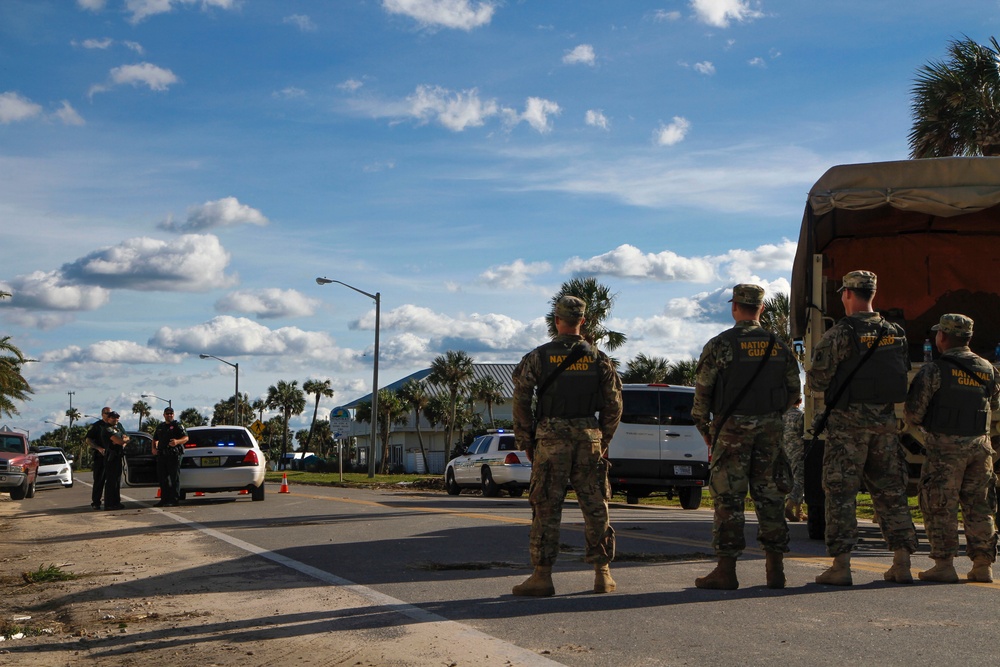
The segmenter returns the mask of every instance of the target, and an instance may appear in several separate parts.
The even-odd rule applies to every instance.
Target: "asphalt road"
[[[525,656],[535,655],[567,665],[846,665],[992,664],[1000,611],[1000,584],[887,584],[881,576],[892,560],[874,524],[861,521],[862,541],[854,555],[854,587],[823,587],[812,582],[829,562],[819,542],[807,540],[805,524],[792,524],[792,552],[786,559],[787,588],[778,592],[764,587],[763,553],[750,548],[739,561],[739,591],[698,591],[692,581],[711,569],[711,511],[613,505],[612,518],[618,537],[618,558],[611,568],[619,591],[604,595],[592,594],[593,569],[583,562],[582,520],[575,502],[565,506],[560,560],[554,570],[555,598],[515,598],[509,591],[531,572],[526,555],[530,509],[526,498],[484,498],[476,495],[293,486],[290,494],[277,494],[277,485],[270,485],[264,503],[229,494],[192,499],[164,514],[247,554],[247,558],[265,558],[305,574],[301,586],[343,586],[368,598],[373,618],[384,617],[386,626],[445,618],[474,633],[499,639],[493,650],[510,650],[510,664],[526,664]],[[73,489],[39,492],[34,510],[57,504],[88,504],[90,487],[79,483]],[[155,489],[123,489],[127,504],[152,504]],[[931,566],[921,531],[921,552],[914,557],[914,571]],[[294,614],[296,590],[281,590],[282,608]],[[750,515],[747,528],[748,542],[754,546],[756,527]],[[957,560],[961,575],[969,568],[965,557]],[[262,594],[270,594],[267,580],[259,582]]]

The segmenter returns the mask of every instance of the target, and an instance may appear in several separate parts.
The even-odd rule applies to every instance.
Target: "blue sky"
[[[735,282],[754,281],[785,292],[806,192],[827,168],[837,164],[907,158],[910,85],[919,65],[944,57],[948,41],[966,35],[984,43],[997,32],[998,2],[891,1],[699,0],[609,2],[590,0],[6,0],[0,4],[0,206],[4,255],[0,287],[14,296],[0,304],[0,331],[37,361],[24,370],[36,393],[8,423],[41,433],[72,404],[88,415],[109,404],[126,413],[143,392],[203,411],[233,393],[233,369],[197,355],[207,353],[240,364],[240,389],[256,399],[279,380],[331,379],[336,395],[326,409],[370,392],[375,304],[341,285],[316,286],[316,276],[333,278],[382,297],[380,380],[386,384],[417,370],[448,349],[463,349],[480,362],[513,362],[545,339],[543,312],[562,281],[591,274],[618,294],[611,325],[630,339],[616,354],[624,362],[639,352],[676,359],[695,357],[706,340],[729,324],[727,292]],[[148,398],[157,415],[165,403]]]

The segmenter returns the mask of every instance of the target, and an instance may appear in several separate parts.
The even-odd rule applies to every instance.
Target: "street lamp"
[[[149,397],[168,402],[168,407],[172,408],[172,402],[170,399],[166,399],[150,394],[140,394],[141,398],[145,398]]]
[[[380,331],[380,293],[371,294],[341,281],[329,279],[322,277],[316,277],[316,283],[322,285],[337,283],[372,299],[375,301],[375,330],[374,345],[373,386],[371,406],[371,428],[368,477],[375,477],[375,456],[377,436],[378,392],[379,335]]]
[[[26,435],[29,442],[30,444],[30,431],[21,427],[13,426],[8,428],[24,431]]]
[[[239,415],[239,362],[233,363],[212,355],[206,354],[201,354],[198,356],[202,359],[212,358],[226,364],[235,369],[235,379],[234,416],[235,425],[240,426]]]

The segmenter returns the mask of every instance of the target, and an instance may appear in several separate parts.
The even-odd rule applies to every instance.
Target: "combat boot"
[[[736,557],[720,556],[716,568],[706,576],[695,579],[695,584],[697,588],[706,589],[729,590],[736,590],[739,586],[736,573]]]
[[[768,588],[775,589],[784,589],[786,581],[783,568],[783,554],[779,552],[773,552],[769,551],[765,553],[766,561],[765,565],[766,569],[766,584]]]
[[[551,576],[552,566],[536,566],[531,576],[519,585],[515,585],[512,590],[513,595],[518,596],[531,596],[542,597],[553,596],[555,592]]]
[[[934,558],[935,565],[931,568],[917,574],[920,580],[925,581],[943,583],[958,583],[959,578],[953,564],[953,557],[950,556],[945,558]]]
[[[786,520],[790,522],[798,522],[802,520],[801,513],[801,505],[794,503],[790,498],[786,500],[784,512]]]
[[[611,576],[610,571],[609,564],[595,564],[595,574],[594,593],[607,593],[616,591],[616,583]]]
[[[989,583],[993,581],[992,564],[989,558],[984,555],[977,555],[973,561],[973,568],[966,574],[969,581]]]
[[[894,554],[893,565],[884,574],[885,581],[891,581],[902,584],[913,584],[913,579],[911,570],[910,553],[905,549],[895,549]]]
[[[853,583],[850,565],[851,553],[843,553],[835,556],[832,566],[824,572],[816,577],[815,581],[819,584],[842,586],[851,586]]]

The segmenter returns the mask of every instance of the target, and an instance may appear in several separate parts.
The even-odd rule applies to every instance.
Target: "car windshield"
[[[24,451],[23,441],[19,437],[2,436],[2,444],[0,444],[0,451],[13,452],[17,452],[19,453]]]
[[[246,432],[238,429],[211,429],[213,430],[199,431],[188,430],[188,434],[189,440],[186,447],[190,448],[195,447],[252,447],[252,443]]]
[[[65,460],[62,454],[56,453],[44,454],[39,455],[39,465],[56,465],[65,464]]]

